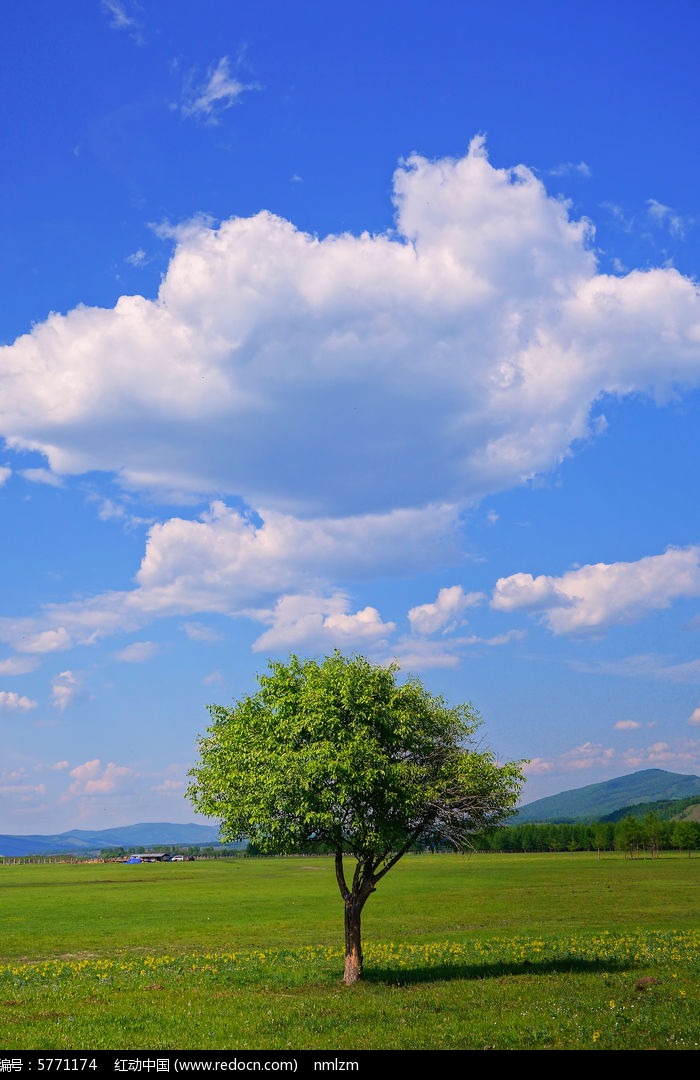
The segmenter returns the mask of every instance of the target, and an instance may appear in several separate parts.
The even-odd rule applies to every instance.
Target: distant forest
[[[501,852],[592,851],[621,851],[633,857],[645,854],[652,856],[660,851],[676,849],[690,852],[700,847],[700,822],[692,820],[665,820],[652,810],[642,818],[629,814],[617,821],[602,821],[589,824],[575,823],[548,823],[515,825],[474,837],[475,850]]]
[[[690,852],[700,848],[700,821],[688,816],[681,820],[661,816],[674,807],[677,814],[684,812],[697,816],[700,812],[700,805],[693,798],[681,801],[650,805],[659,806],[661,810],[648,809],[650,804],[642,804],[617,813],[625,815],[614,821],[609,819],[588,823],[575,822],[561,823],[530,823],[500,827],[488,832],[474,834],[471,839],[472,850],[484,852],[503,852],[614,851],[623,852],[630,857],[653,856],[662,851],[678,850]],[[413,850],[424,852],[454,850],[445,845],[435,844],[425,845],[417,844]],[[309,846],[306,850],[308,854],[331,854],[330,849],[323,846]],[[254,844],[249,844],[241,854],[251,856],[260,854]]]

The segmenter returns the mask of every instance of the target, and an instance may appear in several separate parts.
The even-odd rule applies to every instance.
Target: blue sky
[[[329,3],[144,0],[29,0],[6,11],[3,28],[0,307],[0,728],[0,832],[33,833],[195,818],[183,794],[210,703],[228,704],[252,690],[269,659],[342,650],[400,664],[450,701],[471,701],[483,716],[482,740],[502,759],[529,758],[524,801],[651,767],[700,774],[700,363],[697,3]]]

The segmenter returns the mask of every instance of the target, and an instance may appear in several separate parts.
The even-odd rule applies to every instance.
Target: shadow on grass
[[[503,963],[450,964],[405,970],[387,967],[364,968],[362,976],[363,982],[398,986],[456,980],[483,980],[509,976],[561,974],[580,974],[602,972],[619,972],[628,969],[632,964],[613,960],[573,958]]]

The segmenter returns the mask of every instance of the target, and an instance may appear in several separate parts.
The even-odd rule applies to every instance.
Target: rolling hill
[[[91,854],[115,848],[159,848],[163,847],[219,845],[218,827],[198,824],[142,823],[127,826],[94,831],[86,830],[75,830],[55,835],[0,835],[0,856],[9,857],[35,856],[61,854]]]
[[[659,769],[648,769],[604,782],[566,791],[521,806],[507,824],[613,821],[629,813],[635,815],[646,805],[666,818],[670,802],[678,802],[678,815],[697,820],[698,814],[692,804],[695,799],[700,808],[700,777],[674,773]],[[0,835],[0,857],[12,858],[60,854],[91,855],[117,848],[128,849],[215,846],[220,845],[218,829],[215,825],[159,823],[141,823],[102,830],[73,830],[55,835]]]
[[[570,790],[523,805],[510,820],[508,824],[518,825],[527,823],[566,822],[585,822],[611,820],[610,816],[641,804],[690,799],[696,796],[700,803],[700,777],[674,773],[659,769],[648,769],[603,782]]]

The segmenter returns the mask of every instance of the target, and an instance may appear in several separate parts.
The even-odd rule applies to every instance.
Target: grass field
[[[162,864],[0,865],[0,1040],[3,1050],[134,1050],[618,1049],[697,1050],[700,1046],[700,859],[671,854],[654,859],[625,859],[619,854],[412,856],[401,861],[369,900],[364,915],[365,977],[355,988],[342,986],[342,908],[329,858],[239,859]]]

